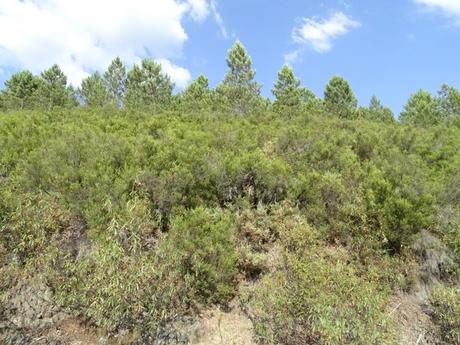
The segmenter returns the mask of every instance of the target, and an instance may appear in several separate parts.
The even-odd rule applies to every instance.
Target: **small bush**
[[[53,236],[57,235],[70,225],[72,216],[70,212],[59,204],[59,201],[50,195],[39,195],[35,196],[27,195],[22,199],[17,201],[15,209],[10,215],[8,224],[2,230],[0,234],[4,239],[7,248],[18,256],[21,262],[24,263],[28,260],[36,257],[43,253],[48,247]]]
[[[353,261],[345,249],[313,245],[312,233],[308,226],[304,226],[304,239],[296,231],[293,238],[287,238],[291,250],[282,252],[283,263],[281,268],[271,275],[267,275],[249,293],[257,337],[261,344],[282,344],[286,345],[317,344],[342,345],[347,344],[396,344],[396,339],[392,330],[392,326],[384,310],[385,304],[389,291],[383,287],[370,275],[364,275]]]
[[[190,301],[205,303],[226,303],[234,296],[235,291],[237,273],[236,228],[234,220],[230,214],[217,210],[210,210],[202,208],[198,208],[188,211],[173,219],[170,232],[161,250],[165,260],[173,262],[177,270],[178,278],[185,281],[188,288],[187,294]]]

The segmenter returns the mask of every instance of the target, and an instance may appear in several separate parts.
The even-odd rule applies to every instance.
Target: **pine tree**
[[[86,78],[82,81],[80,93],[82,97],[85,104],[92,107],[101,107],[107,105],[109,101],[109,94],[105,83],[99,72],[95,72],[90,76]]]
[[[40,84],[38,91],[39,95],[40,102],[43,107],[49,110],[55,107],[61,107],[69,105],[69,102],[71,102],[71,98],[67,86],[67,78],[58,65],[55,64],[50,68],[41,73]]]
[[[68,97],[66,106],[71,107],[76,107],[81,105],[80,98],[80,90],[72,85],[69,85],[67,88],[67,97]]]
[[[158,109],[166,107],[170,103],[174,86],[169,77],[169,76],[162,74],[161,65],[152,60],[144,59],[139,66],[135,64],[129,72],[127,78],[127,83],[126,102],[127,106],[137,108],[151,108]]]
[[[6,96],[5,95],[5,91],[3,90],[1,91],[0,92],[0,110],[4,111],[5,109],[6,111],[6,99],[5,101]]]
[[[324,100],[326,108],[329,112],[340,117],[344,118],[348,118],[353,117],[355,111],[357,107],[357,101],[349,84],[346,80],[338,76],[334,76],[329,82],[326,87],[324,95]]]
[[[5,82],[4,98],[3,99],[5,107],[11,109],[28,109],[33,108],[34,96],[38,88],[40,83],[37,77],[34,76],[31,72],[26,70],[13,74],[10,79]]]
[[[201,74],[197,79],[192,82],[181,95],[180,97],[182,105],[188,109],[195,109],[193,110],[203,109],[211,106],[212,100],[212,93],[209,87],[209,82],[208,78]]]
[[[438,93],[438,104],[440,115],[445,119],[449,119],[456,118],[460,117],[460,92],[455,88],[444,83]]]
[[[411,95],[403,110],[400,115],[400,119],[402,123],[417,125],[431,125],[439,123],[442,119],[442,114],[439,110],[438,102],[436,98],[432,96],[432,94],[428,92],[423,90],[419,90],[416,94]]]
[[[371,98],[369,105],[369,109],[372,111],[378,112],[382,110],[384,108],[382,104],[378,98],[374,95]]]
[[[300,93],[300,98],[301,104],[306,105],[310,105],[316,103],[321,103],[321,100],[310,90],[306,88],[302,87],[299,89]]]
[[[125,66],[119,57],[116,57],[111,63],[108,68],[104,75],[104,79],[107,86],[108,94],[111,103],[118,107],[122,107],[124,103],[124,100],[126,88],[126,79],[127,79]]]
[[[246,49],[240,41],[236,41],[232,47],[228,52],[227,63],[229,69],[222,84],[218,88],[218,93],[224,96],[224,98],[227,103],[236,114],[241,115],[246,114],[254,105],[257,101],[260,95],[261,86],[253,80],[256,74],[252,67],[252,61]]]
[[[370,102],[368,110],[368,118],[373,120],[387,122],[394,122],[395,120],[393,112],[387,107],[383,106],[379,99],[374,95],[371,99]]]
[[[294,110],[299,107],[302,101],[302,90],[300,87],[300,80],[296,78],[294,72],[290,66],[284,65],[278,73],[278,79],[275,83],[272,92],[276,98],[274,106],[277,111],[283,112],[287,112],[290,116]]]

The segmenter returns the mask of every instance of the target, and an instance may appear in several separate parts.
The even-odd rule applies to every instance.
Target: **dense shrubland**
[[[56,301],[70,312],[106,330],[131,329],[149,332],[180,315],[192,315],[212,304],[227,305],[234,297],[242,302],[253,322],[257,341],[262,344],[396,344],[399,336],[386,308],[390,297],[398,291],[410,291],[416,259],[412,244],[424,230],[432,233],[448,247],[453,264],[445,269],[444,279],[431,298],[434,319],[439,325],[446,343],[459,344],[458,267],[460,260],[460,159],[459,91],[445,85],[437,98],[421,91],[412,96],[401,117],[402,124],[374,97],[369,108],[358,108],[350,86],[342,78],[334,77],[326,89],[324,101],[302,87],[289,66],[283,67],[273,90],[276,99],[273,103],[260,97],[260,87],[255,81],[250,59],[240,42],[228,54],[229,73],[222,84],[212,91],[205,76],[201,76],[184,91],[172,96],[173,85],[155,62],[146,60],[128,72],[118,58],[103,75],[96,73],[83,82],[80,91],[69,88],[57,65],[37,77],[23,71],[9,79],[2,94],[3,111],[0,121],[0,297],[22,277],[40,275],[53,290]]]

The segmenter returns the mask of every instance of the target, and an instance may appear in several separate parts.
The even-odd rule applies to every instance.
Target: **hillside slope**
[[[241,341],[243,337],[227,338],[229,333],[244,334],[245,344],[391,344],[460,344],[460,302],[458,277],[460,249],[460,128],[444,125],[422,128],[362,120],[345,120],[312,113],[285,117],[269,111],[239,116],[209,112],[186,113],[168,112],[154,114],[105,108],[93,110],[82,108],[49,112],[23,112],[0,114],[0,325],[0,340],[8,344],[179,344]]]

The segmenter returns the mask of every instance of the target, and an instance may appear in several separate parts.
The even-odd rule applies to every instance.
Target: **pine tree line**
[[[156,111],[168,109],[197,111],[206,109],[225,110],[236,115],[244,115],[256,109],[265,109],[270,106],[275,112],[291,117],[308,109],[345,118],[363,118],[387,122],[395,121],[395,116],[389,108],[382,105],[378,98],[373,96],[368,107],[360,107],[349,83],[341,77],[333,76],[325,88],[323,99],[318,98],[313,92],[303,87],[290,65],[283,65],[278,74],[278,78],[271,91],[275,97],[273,102],[260,96],[261,86],[255,80],[256,73],[252,66],[252,61],[246,49],[240,41],[236,41],[229,51],[227,59],[228,71],[223,81],[214,89],[209,88],[209,80],[202,74],[184,90],[174,95],[174,85],[169,77],[163,72],[160,64],[150,59],[145,59],[128,70],[119,57],[113,60],[105,73],[95,72],[83,80],[80,88],[76,89],[67,84],[67,78],[57,64],[37,76],[26,70],[15,74],[5,82],[5,88],[0,94],[0,108],[7,110],[42,109],[49,110],[59,107],[87,106],[92,107],[112,107]],[[421,90],[411,96],[400,115],[400,122],[417,125],[429,125],[460,118],[460,92],[452,86],[442,85],[437,97],[425,91]]]

